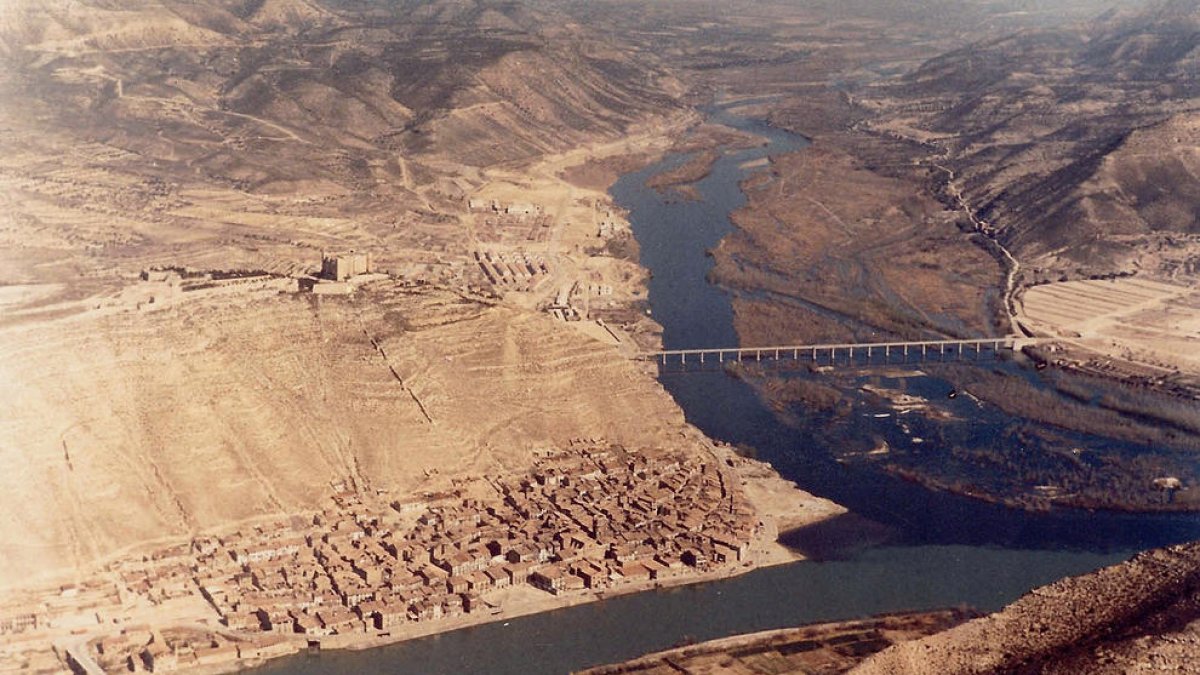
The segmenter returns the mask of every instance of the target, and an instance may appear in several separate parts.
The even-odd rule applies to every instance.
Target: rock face
[[[660,387],[607,347],[541,315],[482,305],[445,292],[409,292],[383,284],[352,297],[330,299],[273,292],[244,296],[240,302],[194,300],[155,312],[82,313],[59,321],[20,324],[0,330],[0,374],[7,388],[0,425],[0,491],[5,495],[0,527],[0,586],[29,581],[34,574],[65,574],[127,547],[257,516],[292,513],[313,507],[342,485],[403,491],[446,488],[455,476],[495,474],[529,467],[533,452],[587,436],[633,447],[660,447],[684,429],[682,414]]]
[[[867,660],[852,672],[861,675],[917,673],[1126,673],[1147,670],[1191,673],[1200,650],[1200,542],[1142,553],[1131,561],[1079,577],[1071,578],[1037,589],[1001,611],[924,639],[897,645]]]

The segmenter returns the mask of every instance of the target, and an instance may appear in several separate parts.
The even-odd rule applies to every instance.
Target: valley
[[[8,0],[0,15],[0,372],[10,388],[0,411],[0,671],[227,671],[306,649],[374,646],[658,588],[733,579],[808,557],[782,542],[861,518],[869,551],[890,542],[962,545],[986,558],[1000,547],[1137,551],[1190,537],[1200,498],[1197,338],[1197,15],[1194,2],[1077,0],[775,2],[402,0],[385,4],[352,0]],[[1015,336],[1046,339],[987,365],[942,361],[901,368],[758,367],[672,375],[637,357],[660,349]],[[963,632],[993,631],[988,616],[924,641],[901,642],[969,618],[956,611],[855,624],[856,648],[836,637],[809,655],[838,672],[878,650],[862,667],[894,671],[919,644],[958,664]],[[1038,661],[1069,643],[1071,663],[1098,663],[1083,634],[980,662],[982,671]],[[1192,620],[1176,587],[1131,600],[1164,631]],[[1131,562],[1134,577],[1163,560],[1190,594],[1193,556],[1186,547]],[[932,521],[960,510],[1005,524],[985,539]],[[1066,532],[1095,512],[1096,537],[1081,545]],[[1102,618],[1126,633],[1133,624],[1119,599]],[[1145,645],[1122,632],[1115,648],[1131,663]],[[1089,595],[1086,582],[1065,582],[1072,603]],[[1084,572],[1099,562],[1089,556],[1054,574]],[[1094,540],[1121,531],[1106,550]]]

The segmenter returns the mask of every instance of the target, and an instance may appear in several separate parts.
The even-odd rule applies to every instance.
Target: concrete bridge
[[[821,362],[823,356],[831,365],[839,362],[839,357],[845,357],[845,364],[854,364],[856,356],[870,361],[881,356],[886,363],[898,358],[903,362],[918,358],[971,356],[978,357],[986,352],[997,354],[1003,350],[1017,350],[1046,339],[1020,336],[1005,336],[994,338],[827,344],[731,348],[666,350],[642,353],[638,357],[643,360],[655,360],[661,365],[675,364],[740,362],[746,360],[802,361]]]

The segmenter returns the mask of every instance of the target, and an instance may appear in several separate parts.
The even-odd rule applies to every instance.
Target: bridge
[[[948,355],[955,357],[966,355],[978,357],[987,352],[997,354],[1003,350],[1014,351],[1046,339],[1020,336],[1006,336],[992,338],[829,344],[798,345],[728,348],[664,350],[641,353],[638,358],[642,360],[656,360],[660,365],[696,363],[711,363],[772,360],[810,361],[819,364],[823,355],[831,365],[837,363],[839,355],[844,355],[848,364],[855,363],[856,354],[869,360],[881,356],[886,364],[898,357],[902,363],[916,358],[925,359],[935,356],[942,358]]]

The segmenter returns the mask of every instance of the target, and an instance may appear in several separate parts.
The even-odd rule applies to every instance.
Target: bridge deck
[[[950,347],[962,347],[973,346],[979,349],[989,346],[997,350],[1002,348],[1015,349],[1021,346],[1038,342],[1044,339],[1019,336],[1005,336],[990,338],[879,342],[875,343],[842,343],[725,348],[704,348],[665,350],[641,353],[639,359],[663,359],[674,356],[680,357],[713,355],[719,358],[726,356],[742,357],[748,354],[761,358],[762,355],[773,355],[777,357],[791,353],[794,357],[802,353],[829,352],[862,350],[871,353],[878,349],[888,353],[894,349],[904,350],[914,348],[934,349]]]

